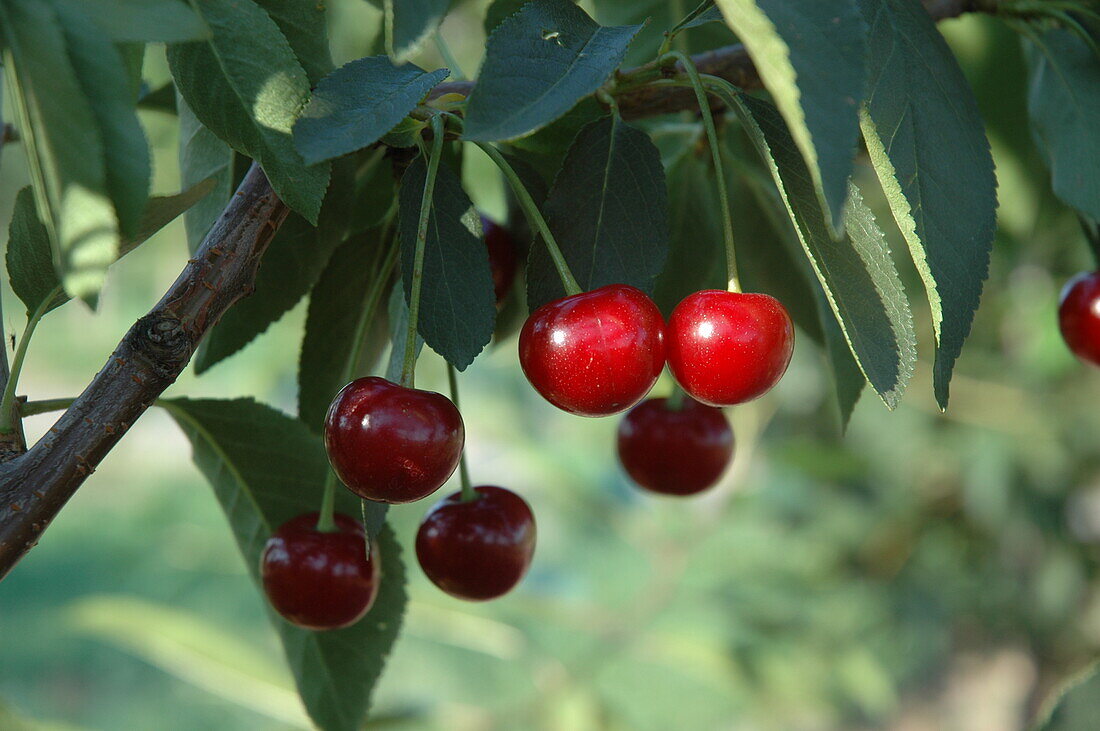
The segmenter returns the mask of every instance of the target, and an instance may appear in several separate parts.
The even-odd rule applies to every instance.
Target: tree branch
[[[133,423],[183,371],[203,337],[233,304],[251,292],[262,254],[289,211],[275,194],[259,165],[253,164],[231,201],[177,280],[151,311],[132,326],[100,372],[52,428],[26,454],[0,467],[0,579],[37,541],[42,531]]]
[[[131,327],[102,370],[51,429],[32,449],[0,465],[0,580],[36,542],[44,529],[132,424],[183,371],[202,338],[231,306],[252,291],[261,257],[289,210],[276,196],[262,170],[254,163],[231,201],[175,283],[152,310]],[[617,100],[624,117],[637,118],[697,108],[692,91],[663,87],[638,89],[622,93]],[[760,79],[743,46],[733,45],[692,57],[700,72],[721,77],[745,89],[760,88]],[[958,16],[964,12],[994,10],[997,0],[922,0],[934,20]],[[437,86],[430,95],[434,98],[450,92],[469,94],[473,82],[454,82]],[[0,358],[0,380],[6,368]]]

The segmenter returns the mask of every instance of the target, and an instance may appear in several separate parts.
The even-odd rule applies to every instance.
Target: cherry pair
[[[532,385],[551,403],[571,413],[587,416],[602,416],[621,412],[638,403],[654,385],[666,361],[678,383],[695,399],[711,406],[729,406],[755,399],[775,385],[785,372],[793,350],[793,325],[783,305],[768,295],[709,290],[691,294],[676,307],[666,327],[658,308],[646,294],[629,285],[610,285],[550,302],[534,311],[523,327],[519,348],[521,366]]]

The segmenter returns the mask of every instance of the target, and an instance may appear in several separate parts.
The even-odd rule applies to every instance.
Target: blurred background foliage
[[[460,603],[435,590],[413,566],[409,616],[376,696],[373,727],[412,729],[1023,729],[1058,682],[1089,664],[1100,648],[1100,585],[1096,569],[1100,522],[1100,374],[1075,362],[1060,340],[1054,317],[1060,284],[1091,261],[1077,221],[1052,195],[1025,125],[1026,78],[1018,39],[994,19],[971,16],[940,24],[978,92],[999,173],[1000,227],[983,302],[953,383],[951,409],[940,415],[931,396],[929,315],[917,312],[923,359],[903,404],[894,414],[866,394],[841,440],[830,384],[814,347],[803,337],[789,375],[768,398],[731,411],[740,451],[725,482],[704,497],[684,502],[644,497],[627,484],[613,457],[615,419],[583,420],[560,413],[537,396],[518,371],[514,336],[496,343],[461,379],[473,478],[519,490],[537,511],[540,536],[533,572],[515,593],[488,605]],[[265,615],[211,492],[191,463],[188,445],[167,416],[154,410],[143,418],[0,588],[0,729],[308,729]],[[179,221],[112,269],[98,314],[74,303],[49,316],[34,341],[23,379],[34,399],[73,396],[91,378],[126,327],[160,297],[188,255]],[[185,374],[171,394],[219,397],[250,395],[292,412],[303,303],[240,354],[200,378]],[[380,12],[361,0],[329,0],[337,62],[366,55],[376,42]],[[484,43],[484,1],[456,6],[442,30],[467,73],[475,72]],[[648,58],[677,2],[584,2],[602,22],[630,22],[655,13],[634,60]],[[178,189],[175,119],[156,112],[142,113],[155,158],[155,193]],[[495,218],[507,213],[502,185],[487,161],[470,149],[463,174],[475,203]],[[5,222],[27,173],[18,144],[4,148],[0,211]],[[408,547],[426,503],[391,510],[394,526]],[[445,390],[442,361],[428,353],[418,385]],[[153,85],[168,78],[161,49],[151,49],[145,73]],[[17,301],[4,289],[7,333],[22,327]],[[897,258],[913,294],[920,281],[904,256]],[[50,415],[27,423],[32,438],[50,427]],[[429,45],[418,61],[428,68],[442,64]],[[892,230],[886,206],[870,197],[881,222]],[[727,42],[716,24],[704,47]],[[742,255],[752,257],[753,241],[741,237]],[[864,168],[865,194],[878,190]]]

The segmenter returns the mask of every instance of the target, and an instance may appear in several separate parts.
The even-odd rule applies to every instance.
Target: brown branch
[[[262,170],[254,164],[243,180],[237,192],[183,272],[157,305],[131,327],[104,367],[48,433],[24,455],[0,467],[0,579],[34,545],[47,525],[130,426],[184,370],[201,339],[233,304],[251,292],[261,256],[289,210],[277,197]]]
[[[26,453],[0,465],[0,580],[34,546],[43,530],[131,425],[183,371],[202,338],[232,305],[252,291],[261,256],[289,211],[273,192],[264,173],[254,163],[230,203],[188,265],[161,301],[132,327],[93,381],[42,439]],[[618,103],[624,116],[635,118],[692,109],[697,105],[692,91],[665,87],[636,89],[619,95]],[[699,71],[724,78],[744,89],[760,88],[760,79],[743,46],[733,45],[693,57]],[[995,10],[996,0],[922,0],[936,21],[969,12]],[[456,82],[438,85],[430,95],[434,98],[450,92],[469,94],[473,82]]]

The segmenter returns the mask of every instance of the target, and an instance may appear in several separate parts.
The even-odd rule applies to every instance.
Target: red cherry
[[[377,377],[364,377],[349,383],[337,395],[330,406],[325,422],[324,441],[330,462],[337,475],[350,490],[365,499],[390,503],[404,503],[418,500],[436,491],[452,474],[458,465],[464,444],[464,425],[459,411],[450,400],[438,393],[403,387]]]
[[[675,378],[688,394],[702,403],[713,406],[729,406],[753,400],[770,390],[785,373],[793,353],[794,335],[792,321],[781,303],[770,295],[750,293],[743,294],[717,290],[705,290],[690,295],[678,304],[668,321],[668,364]]]
[[[310,630],[338,629],[352,625],[364,616],[373,604],[379,589],[379,561],[376,547],[368,559],[365,532],[360,523],[347,515],[334,514],[337,531],[322,532],[315,529],[319,514],[313,513],[298,516],[280,526],[267,542],[261,558],[261,573],[264,590],[274,609],[291,623]]]
[[[1069,348],[1082,360],[1100,366],[1100,272],[1083,272],[1071,279],[1062,290],[1059,311],[1059,324],[1062,335]]]
[[[629,412],[620,423],[617,438],[618,455],[621,463],[634,482],[647,490],[662,494],[683,496],[696,494],[714,485],[728,466],[734,450],[733,432],[722,410],[685,398],[680,409],[670,409],[664,397],[645,400]]]
[[[443,591],[457,598],[469,600],[489,600],[505,594],[521,580],[531,563],[536,541],[536,527],[533,514],[527,503],[514,492],[495,486],[480,486],[475,488],[478,498],[463,502],[460,491],[449,495],[431,509],[422,522],[417,534],[416,549],[418,560],[427,577]]]
[[[484,238],[487,246],[496,300],[498,304],[503,301],[511,289],[516,275],[517,265],[516,248],[509,233],[503,226],[499,225],[485,217],[481,216]]]
[[[519,346],[520,363],[527,378],[539,393],[554,405],[568,412],[584,416],[605,416],[626,410],[642,399],[654,385],[664,365],[664,321],[656,305],[640,290],[628,285],[609,285],[598,289],[570,296],[543,305],[528,318],[521,332]]]

